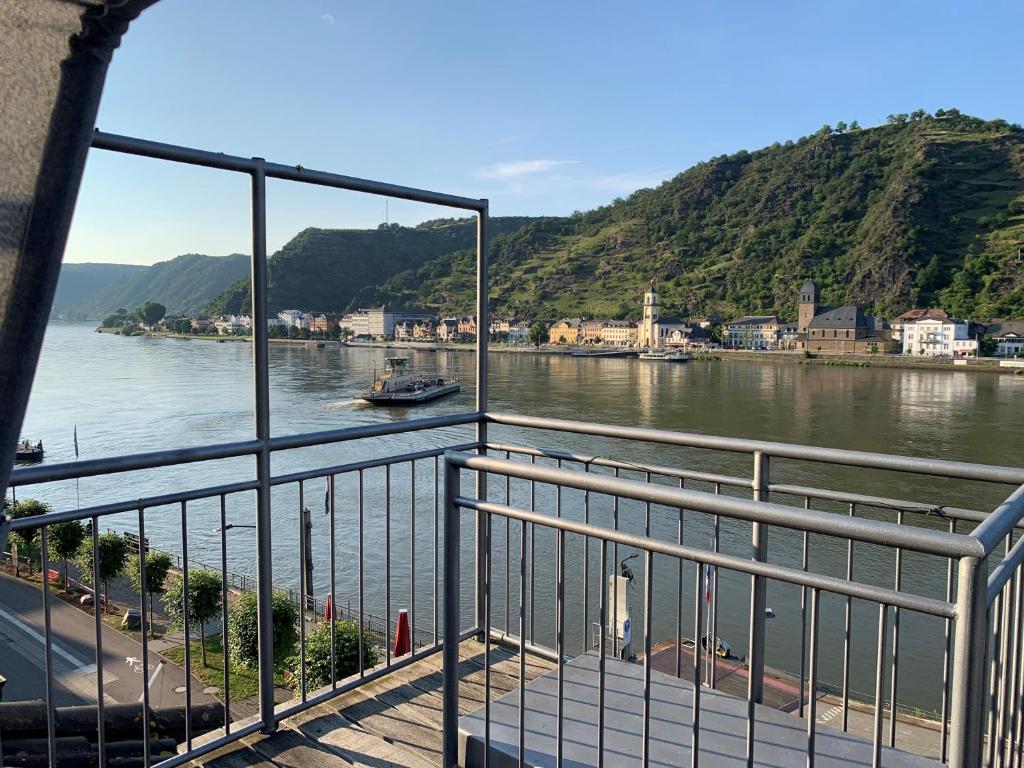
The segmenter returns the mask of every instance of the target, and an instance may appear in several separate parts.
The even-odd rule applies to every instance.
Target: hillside
[[[222,257],[216,257],[197,254],[187,254],[146,267],[137,267],[120,278],[109,281],[64,307],[62,314],[66,317],[81,319],[98,319],[119,308],[133,309],[147,301],[155,301],[165,305],[169,314],[199,312],[214,298],[249,270],[249,256],[236,254]],[[79,265],[67,265],[62,268],[60,281],[66,282],[65,270]],[[117,266],[113,265],[90,265],[95,266]]]
[[[148,267],[140,265],[101,263],[68,263],[62,265],[51,311],[51,316],[59,316],[69,319],[84,319],[67,312],[70,307],[83,301],[89,296],[110,285],[125,282]]]
[[[986,121],[941,109],[936,115],[895,116],[887,125],[867,129],[823,128],[815,134],[753,152],[744,151],[702,162],[655,189],[644,189],[604,207],[570,217],[541,219],[491,241],[493,310],[533,317],[590,316],[637,317],[640,287],[657,278],[664,306],[678,314],[772,312],[795,318],[795,291],[805,276],[819,281],[825,303],[862,302],[881,314],[894,314],[916,305],[938,305],[973,318],[1024,318],[1024,264],[1017,264],[1018,245],[1024,244],[1024,130],[1000,120]],[[445,255],[388,279],[367,301],[434,306],[445,312],[469,311],[473,305],[473,255],[468,251]]]
[[[383,226],[373,230],[305,229],[268,259],[268,305],[271,312],[292,308],[331,312],[340,312],[372,296],[372,289],[398,273],[419,267],[430,260],[474,246],[476,236],[475,219],[439,219],[424,222],[415,227]],[[235,313],[248,310],[251,301],[250,280],[246,275],[208,305],[210,314]],[[513,231],[532,220],[526,217],[495,217],[491,227],[497,232]]]

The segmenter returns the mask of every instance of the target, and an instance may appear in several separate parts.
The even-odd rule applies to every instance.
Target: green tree
[[[158,551],[149,551],[145,557],[145,594],[149,596],[148,605],[150,635],[153,630],[153,609],[155,596],[163,594],[165,590],[166,579],[172,564],[172,559],[169,553]],[[130,559],[128,565],[128,572],[131,577],[133,590],[138,594],[143,595],[141,575],[142,571],[139,554],[133,554]]]
[[[32,573],[38,547],[39,535],[39,527],[10,531],[9,540],[14,545],[15,565],[15,575],[20,575],[19,557],[26,557],[29,562],[29,572]],[[52,507],[44,502],[29,498],[14,503],[11,512],[12,519],[17,519],[37,516],[52,512]]]
[[[166,315],[166,307],[158,302],[146,302],[136,310],[136,314],[140,321],[151,326],[158,322]]]
[[[179,334],[190,334],[192,329],[191,322],[188,318],[182,318],[175,321],[173,325],[173,330]]]
[[[315,690],[331,684],[331,621],[320,624],[306,639],[305,654],[305,673],[307,689]],[[348,620],[335,620],[335,641],[334,654],[336,679],[341,680],[359,671],[359,641],[360,629],[357,622]],[[367,635],[363,632],[363,668],[367,669],[377,664],[379,660],[379,654]],[[295,676],[292,683],[297,689],[301,683],[300,659],[292,657],[291,665],[300,670],[300,675]]]
[[[98,536],[98,558],[97,562],[100,580],[103,586],[103,605],[108,605],[109,580],[124,573],[130,550],[127,540],[121,535],[110,530]],[[84,540],[73,560],[80,570],[80,578],[85,583],[92,583],[93,571],[93,549],[91,540]],[[94,604],[96,604],[96,597],[94,593]]]
[[[245,593],[240,596],[229,617],[228,638],[230,657],[233,661],[254,668],[258,667],[258,620],[257,597],[254,593]],[[294,654],[299,635],[298,626],[299,614],[297,604],[291,600],[286,592],[274,591],[272,598],[272,631],[275,668],[279,668]]]
[[[64,575],[65,589],[69,587],[68,578],[68,561],[76,555],[86,537],[86,529],[79,519],[50,525],[47,534],[49,555],[54,558],[62,560],[64,565]]]
[[[205,643],[205,624],[219,615],[221,604],[221,575],[215,571],[201,569],[190,571],[188,577],[188,623],[191,630],[199,630],[201,643],[202,665],[208,667]],[[180,577],[171,580],[166,590],[165,605],[171,628],[182,629],[185,624],[184,579]]]
[[[529,341],[537,348],[547,340],[548,334],[547,330],[542,323],[536,322],[529,328],[528,335]]]
[[[998,342],[990,336],[986,335],[979,339],[979,347],[978,351],[980,356],[990,357],[994,356],[998,347]]]

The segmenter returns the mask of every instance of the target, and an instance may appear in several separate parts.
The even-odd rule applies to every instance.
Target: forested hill
[[[1024,131],[1001,120],[986,121],[942,109],[935,114],[895,115],[887,125],[866,129],[826,126],[813,135],[751,152],[744,151],[702,162],[655,189],[644,189],[604,207],[569,217],[534,220],[515,232],[493,238],[491,253],[491,294],[496,312],[551,318],[565,316],[636,317],[641,286],[656,278],[665,308],[676,314],[772,312],[795,318],[795,292],[805,276],[819,281],[825,303],[860,302],[887,316],[917,305],[937,305],[971,318],[1024,318],[1024,264],[1017,263],[1018,247],[1024,243]],[[473,254],[466,250],[444,255],[396,275],[364,298],[368,302],[434,306],[445,312],[469,311],[473,305]]]
[[[473,247],[476,241],[476,222],[474,218],[429,220],[413,227],[386,224],[374,230],[305,229],[268,259],[268,305],[271,312],[291,308],[340,313],[371,295],[367,290],[378,286],[400,272],[417,269],[424,264],[439,257]],[[248,310],[251,305],[250,278],[245,276],[225,291],[207,307],[211,314],[234,313]],[[528,217],[496,217],[491,219],[492,233],[513,232],[533,220]]]
[[[118,270],[114,268],[118,265],[66,265],[62,268],[57,291],[58,296],[76,294],[76,299],[62,304],[59,314],[69,319],[99,319],[119,308],[131,310],[148,301],[163,303],[169,314],[200,312],[214,298],[249,270],[249,257],[241,254],[218,257],[196,254],[186,254],[149,266]],[[90,291],[79,291],[84,276],[94,278]],[[94,273],[98,267],[111,267],[103,273],[107,279],[99,281]],[[76,269],[82,266],[91,266],[93,270]]]
[[[144,265],[137,265],[106,263],[67,263],[62,265],[54,298],[51,309],[51,315],[56,316],[69,317],[68,312],[69,308],[85,300],[92,294],[113,284],[126,283],[135,275],[147,269]]]

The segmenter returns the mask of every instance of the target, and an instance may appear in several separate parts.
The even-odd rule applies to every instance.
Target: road
[[[41,590],[35,585],[0,573],[0,673],[7,678],[3,701],[45,699],[45,663],[44,618]],[[58,706],[96,702],[97,694],[94,617],[51,595],[51,618],[54,671],[54,704]],[[143,680],[142,647],[140,642],[104,624],[101,631],[102,644],[103,694],[105,702],[137,702],[141,700]],[[153,707],[182,706],[185,702],[185,671],[150,650],[146,677],[150,680],[150,702]],[[193,704],[215,700],[203,690],[203,684],[192,676],[192,700]]]

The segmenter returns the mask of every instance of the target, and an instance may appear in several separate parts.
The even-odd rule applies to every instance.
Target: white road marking
[[[160,661],[157,666],[150,678],[147,684],[147,688],[151,689],[158,676],[162,670],[164,665],[164,661]],[[141,694],[139,698],[139,702],[142,702],[145,694]]]
[[[27,635],[36,640],[45,647],[45,637],[32,627],[6,611],[0,608],[0,617],[11,623]],[[59,644],[51,639],[51,647],[53,652],[65,659],[76,671],[87,666],[87,662],[81,660],[65,649]]]

